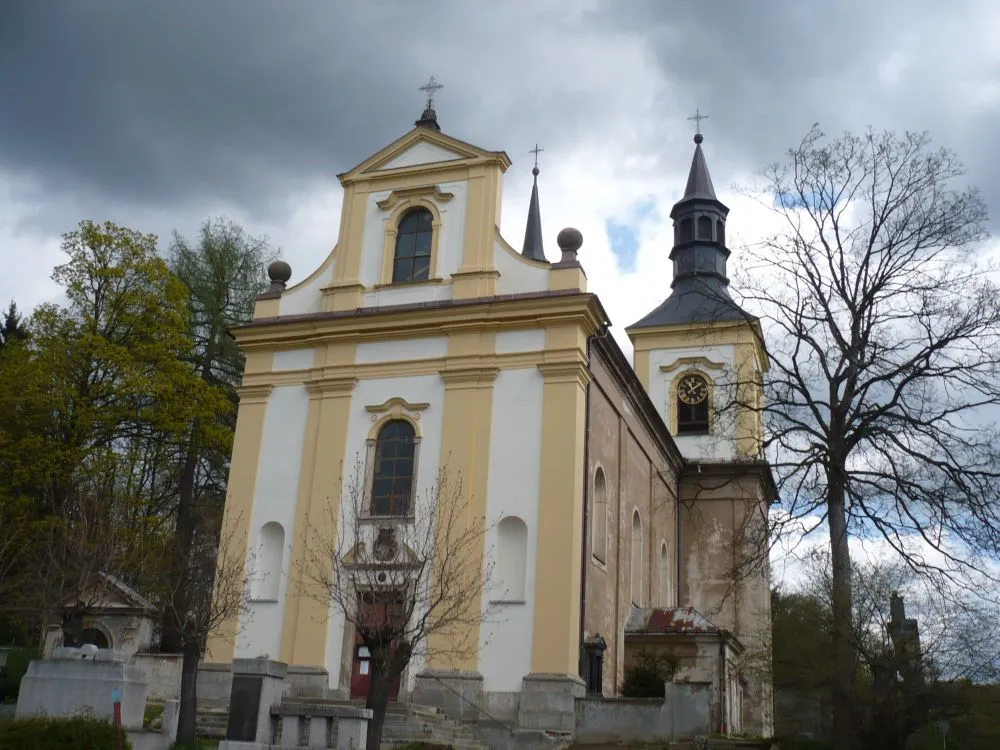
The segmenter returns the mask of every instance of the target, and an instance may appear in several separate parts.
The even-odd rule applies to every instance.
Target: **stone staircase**
[[[446,746],[459,750],[485,750],[486,744],[470,727],[450,719],[435,708],[401,703],[393,703],[388,706],[382,736],[382,746],[383,750],[415,742]]]
[[[228,708],[215,708],[199,706],[196,715],[196,733],[199,738],[221,740],[225,738],[228,721]]]

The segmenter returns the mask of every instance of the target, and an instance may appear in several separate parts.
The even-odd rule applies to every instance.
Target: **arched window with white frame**
[[[598,467],[594,473],[591,530],[591,538],[592,554],[595,559],[602,563],[606,563],[608,546],[608,506],[606,477],[602,467]]]
[[[632,524],[631,549],[631,602],[637,606],[642,606],[642,585],[643,581],[642,572],[642,562],[643,558],[642,545],[642,522],[638,509],[633,511]]]

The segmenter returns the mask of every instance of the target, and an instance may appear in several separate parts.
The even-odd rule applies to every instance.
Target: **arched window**
[[[607,520],[608,516],[606,479],[602,467],[597,467],[594,477],[592,511],[593,515],[592,522],[592,555],[603,564],[607,559]]]
[[[631,552],[631,595],[632,603],[637,606],[642,606],[642,524],[638,509],[633,512],[632,527]]]
[[[716,242],[724,247],[725,245],[725,223],[721,220],[717,220],[716,225]]]
[[[406,213],[399,223],[394,256],[392,279],[393,283],[425,280],[429,278],[432,245],[433,217],[430,211],[424,208],[416,208]]]
[[[680,222],[679,235],[678,239],[679,243],[684,243],[692,241],[695,239],[694,232],[694,221],[690,218],[685,218]]]
[[[524,602],[526,598],[527,527],[523,520],[516,516],[506,516],[499,522],[497,529],[497,576],[499,585],[497,596],[502,602]]]
[[[669,597],[670,588],[669,585],[669,575],[668,554],[666,542],[662,542],[661,545],[659,559],[659,570],[660,606],[665,607],[670,606]]]
[[[80,636],[80,645],[91,644],[96,646],[100,649],[110,649],[110,643],[107,635],[100,629],[91,627],[83,629]]]
[[[712,234],[713,224],[712,219],[706,216],[702,216],[698,218],[698,239],[710,241],[712,240]]]
[[[261,527],[259,541],[259,558],[255,566],[258,572],[255,578],[254,599],[264,601],[277,601],[279,597],[282,569],[284,546],[284,530],[281,524],[276,522],[268,522]]]
[[[707,434],[709,430],[709,399],[710,393],[707,380],[700,374],[692,373],[683,376],[678,383],[676,399],[677,421],[677,434]]]
[[[410,516],[413,487],[415,444],[415,432],[411,423],[405,420],[392,420],[384,424],[377,435],[375,446],[371,513],[375,516]]]

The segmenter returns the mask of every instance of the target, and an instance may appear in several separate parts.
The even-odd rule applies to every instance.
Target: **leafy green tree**
[[[875,750],[909,747],[914,735],[925,735],[940,717],[963,725],[972,722],[967,716],[973,709],[967,684],[1000,678],[1000,657],[990,625],[1000,613],[973,597],[945,599],[902,562],[855,562],[852,577],[854,584],[851,639],[857,662],[853,665],[857,748]],[[805,584],[790,592],[772,590],[774,688],[779,695],[777,724],[788,732],[793,724],[825,736],[830,729],[831,681],[837,667],[831,645],[833,637],[832,591],[833,581],[829,553],[814,552],[804,561]],[[909,620],[916,613],[918,629],[915,633]],[[910,612],[904,612],[903,594]]]
[[[231,327],[251,321],[257,294],[267,286],[266,266],[275,256],[266,239],[251,236],[233,222],[219,219],[203,223],[196,245],[175,233],[171,251],[171,264],[176,275],[187,290],[190,332],[193,344],[185,359],[198,379],[216,395],[218,406],[210,415],[197,415],[188,423],[179,465],[177,503],[175,508],[170,595],[164,602],[162,650],[182,652],[182,686],[177,741],[190,744],[195,738],[197,670],[209,629],[242,605],[240,573],[235,570],[215,570],[218,545],[227,541],[218,536],[238,401],[235,389],[243,373],[244,355],[228,332]],[[211,584],[214,575],[227,576],[227,581],[217,581],[215,602]]]
[[[22,316],[19,312],[15,302],[11,301],[7,310],[3,315],[2,323],[0,323],[0,351],[19,342],[23,342],[28,337],[28,330]]]
[[[85,596],[96,573],[112,574],[142,590],[155,583],[170,530],[164,520],[176,497],[176,464],[191,422],[209,418],[223,407],[216,393],[198,378],[187,361],[191,348],[186,289],[156,252],[156,237],[114,225],[85,221],[62,239],[67,261],[55,269],[52,277],[65,288],[66,305],[41,305],[31,317],[29,345],[16,358],[4,357],[3,367],[18,377],[18,389],[7,389],[0,399],[0,468],[6,507],[18,507],[33,543],[22,552],[11,583],[18,591],[0,606],[38,625],[74,598],[82,611],[88,606]]]

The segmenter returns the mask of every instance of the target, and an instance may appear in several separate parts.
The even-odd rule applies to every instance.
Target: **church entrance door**
[[[371,685],[371,673],[372,667],[370,650],[361,641],[359,637],[354,650],[350,689],[350,699],[358,699],[367,698]],[[396,700],[398,696],[401,678],[397,676],[390,685],[389,700]]]
[[[392,624],[401,614],[403,602],[399,597],[384,592],[379,594],[369,593],[359,597],[359,612],[369,627],[374,629],[385,628],[387,624]],[[356,633],[351,678],[351,699],[367,698],[371,688],[373,664],[369,647],[365,645],[360,633]],[[397,676],[390,685],[389,700],[395,700],[398,696],[401,676]],[[389,632],[399,631],[398,627],[389,626]]]

